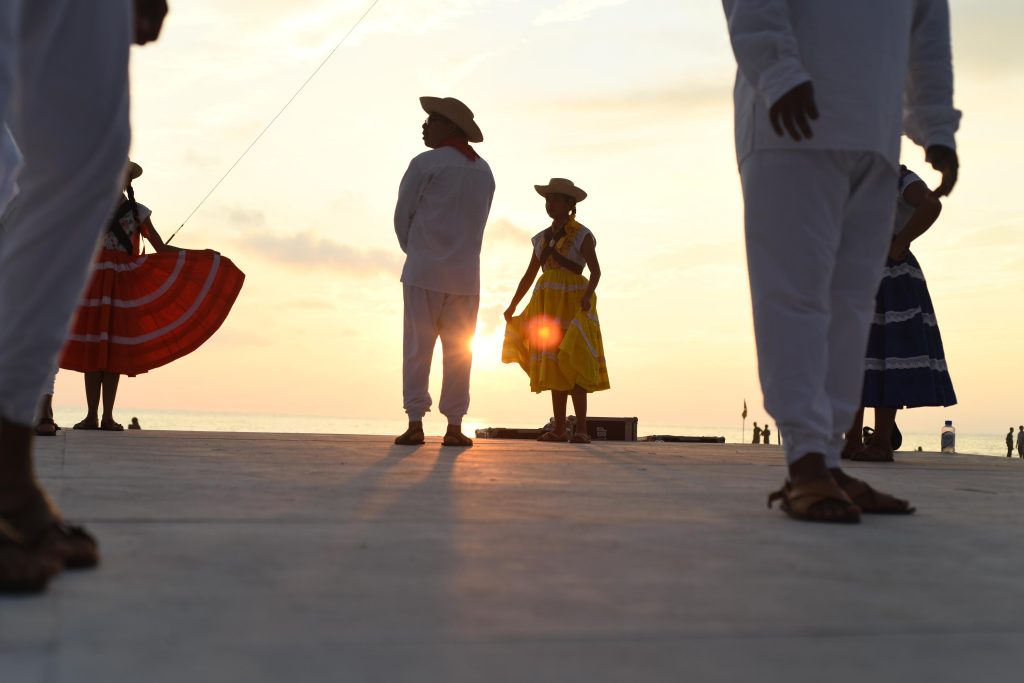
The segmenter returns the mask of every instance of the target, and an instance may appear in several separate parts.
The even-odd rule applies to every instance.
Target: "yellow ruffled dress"
[[[537,393],[547,390],[570,391],[577,385],[589,393],[610,388],[597,308],[597,296],[593,295],[590,311],[581,311],[580,303],[589,283],[588,278],[561,267],[552,255],[542,266],[543,271],[535,286],[528,304],[522,314],[513,318],[506,326],[502,355],[503,363],[519,363],[530,379],[531,390]],[[564,235],[554,247],[560,254],[568,258],[575,245],[577,249],[589,230],[570,218]]]

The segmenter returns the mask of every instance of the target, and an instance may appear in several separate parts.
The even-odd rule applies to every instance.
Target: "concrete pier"
[[[908,518],[866,517],[861,525],[842,527],[799,523],[765,507],[766,495],[784,481],[782,452],[775,446],[615,443],[579,445],[479,440],[471,450],[442,448],[437,438],[418,448],[393,446],[388,437],[175,432],[62,432],[54,439],[38,439],[40,475],[70,520],[86,524],[102,540],[103,564],[98,570],[61,574],[42,597],[0,598],[0,683],[320,682],[441,682],[824,681],[1018,681],[1024,659],[1024,460],[978,456],[899,453],[896,464],[850,464],[851,473],[915,503],[919,513]]]

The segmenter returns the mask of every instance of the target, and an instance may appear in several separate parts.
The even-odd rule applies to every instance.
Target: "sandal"
[[[408,429],[408,430],[393,440],[396,445],[403,445],[407,446],[424,444],[425,440],[424,433],[421,429]]]
[[[588,434],[580,432],[575,432],[577,433],[573,433],[569,440],[572,443],[590,444],[592,440]]]
[[[57,432],[60,428],[51,417],[43,417],[35,424],[34,432],[36,436],[56,436]]]
[[[473,447],[473,441],[468,437],[461,433],[446,433],[442,442],[442,446],[457,447]]]
[[[60,565],[54,558],[44,554],[22,542],[21,536],[8,524],[0,518],[0,593],[35,593],[43,591],[52,577],[59,573]]]
[[[100,424],[99,429],[103,431],[124,431],[124,427],[120,424],[112,421],[108,422],[104,421],[104,422]]]
[[[569,441],[569,436],[567,432],[563,432],[559,434],[553,431],[549,431],[542,434],[542,435],[536,439],[541,442],[565,442]]]
[[[888,450],[870,444],[858,450],[852,454],[849,459],[861,462],[894,462],[894,451]]]
[[[860,521],[860,509],[834,481],[822,480],[795,486],[788,480],[780,490],[770,493],[768,499],[769,509],[775,500],[781,500],[781,509],[792,518],[804,521],[835,523],[856,523]],[[841,504],[845,509],[835,516],[822,514],[820,504],[829,501]]]
[[[20,533],[27,547],[57,562],[65,568],[72,569],[92,568],[99,564],[98,541],[82,527],[65,523],[45,498],[39,498],[0,518],[0,524],[6,524],[14,530],[22,526],[30,527],[33,531]],[[23,520],[25,524],[15,523]]]
[[[86,418],[81,421],[73,426],[73,430],[99,430],[98,420]]]
[[[864,481],[846,475],[838,485],[862,512],[866,514],[912,514],[917,510],[906,501],[878,491],[874,489]]]

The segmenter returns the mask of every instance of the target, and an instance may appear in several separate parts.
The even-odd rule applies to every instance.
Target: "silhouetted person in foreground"
[[[762,431],[763,444],[768,445],[770,444],[771,431],[768,425],[766,424]]]
[[[859,522],[861,512],[911,513],[910,505],[845,474],[839,467],[843,436],[860,404],[863,356],[874,311],[873,300],[890,243],[898,174],[901,130],[927,149],[927,159],[944,175],[936,195],[948,194],[956,181],[958,166],[954,138],[960,114],[953,108],[948,6],[944,0],[865,0],[856,4],[799,0],[724,0],[731,41],[739,67],[735,85],[736,147],[744,198],[747,253],[760,377],[766,407],[786,436],[785,450],[790,478],[772,496],[792,518],[825,522]]]
[[[761,439],[762,429],[758,426],[757,422],[753,422],[753,433],[752,444],[761,444]]]
[[[398,445],[414,445],[424,443],[423,417],[432,405],[428,384],[433,351],[439,335],[442,343],[444,372],[439,409],[449,419],[443,445],[469,447],[473,442],[462,433],[461,425],[470,403],[471,342],[474,335],[480,296],[480,246],[495,187],[490,167],[469,143],[482,142],[483,136],[469,107],[454,98],[420,97],[420,102],[428,117],[422,125],[423,143],[431,149],[413,158],[401,182],[394,218],[395,232],[406,259],[401,278],[404,294],[403,392],[409,428],[394,441]]]
[[[1007,455],[1008,458],[1012,457],[1013,448],[1014,444],[1014,435],[1013,430],[1011,425],[1008,433],[1006,437]]]
[[[1,106],[26,162],[19,178],[19,203],[0,244],[0,592],[39,591],[63,568],[96,566],[99,559],[97,543],[85,529],[64,524],[55,505],[49,500],[35,474],[32,456],[33,430],[41,398],[54,371],[99,238],[123,182],[129,142],[128,52],[133,33],[137,44],[157,39],[166,10],[166,3],[138,0],[134,17],[130,0],[97,3],[9,2],[0,17]],[[13,156],[1,155],[4,177],[17,166]]]
[[[554,420],[554,429],[541,435],[539,441],[570,441],[574,443],[590,443],[586,420],[588,393],[610,388],[595,295],[601,272],[596,253],[596,238],[590,230],[576,220],[576,205],[588,196],[569,179],[552,178],[547,185],[535,185],[535,190],[545,199],[545,210],[552,224],[533,237],[530,262],[504,315],[507,324],[503,343],[502,362],[518,363],[529,376],[532,392],[551,391]],[[515,309],[542,270],[541,276],[523,313],[515,317]],[[576,416],[571,432],[567,429],[566,410],[570,393]],[[585,266],[589,270],[590,280],[582,275]]]
[[[1019,457],[1024,458],[1024,425],[1020,425],[1016,438],[1016,446]]]
[[[938,323],[922,268],[910,248],[911,243],[931,227],[941,212],[941,203],[918,176],[901,165],[894,235],[875,299],[875,313],[870,329],[867,352],[863,361],[864,379],[861,407],[847,433],[842,457],[858,461],[893,462],[896,437],[896,414],[902,408],[955,405],[957,400],[947,365]],[[869,444],[861,440],[865,406],[874,409],[874,437]]]

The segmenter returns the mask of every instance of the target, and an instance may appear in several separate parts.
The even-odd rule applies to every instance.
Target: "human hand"
[[[955,150],[945,145],[932,145],[926,149],[926,159],[934,168],[942,174],[941,184],[932,192],[935,197],[949,196],[958,178],[959,160]]]
[[[581,299],[580,306],[582,311],[588,311],[591,309],[592,301],[592,294],[584,294]]]
[[[161,31],[163,21],[168,11],[167,0],[134,0],[134,42],[140,46],[157,39]]]
[[[774,130],[778,136],[784,137],[784,128],[794,140],[799,142],[803,139],[811,139],[813,135],[808,119],[817,120],[819,115],[814,96],[814,90],[811,82],[807,81],[793,88],[777,100],[771,107],[769,111],[770,120]]]
[[[906,257],[909,251],[909,242],[897,236],[892,242],[888,258],[894,261],[903,261]]]

